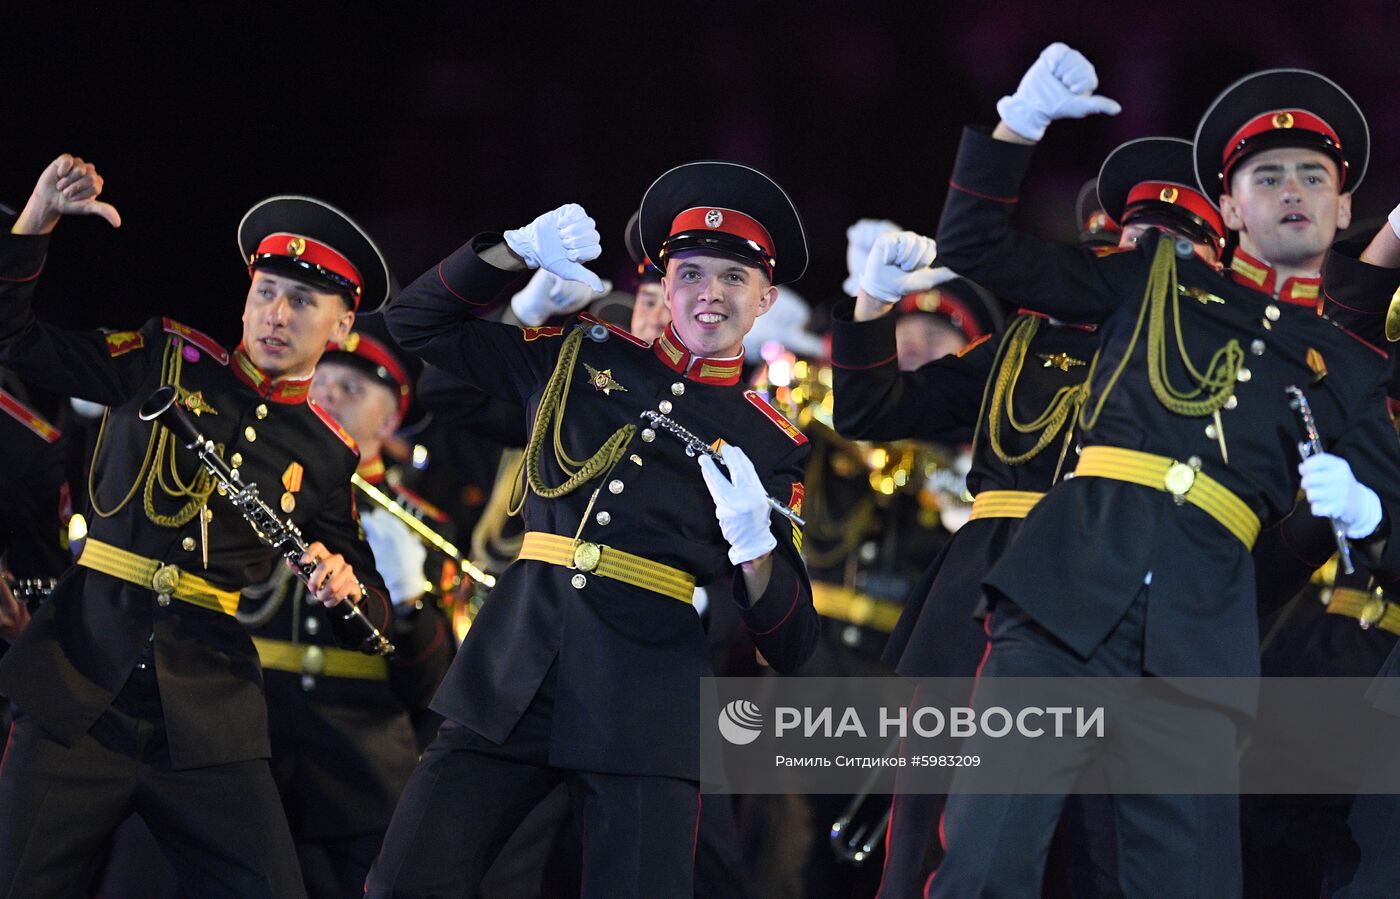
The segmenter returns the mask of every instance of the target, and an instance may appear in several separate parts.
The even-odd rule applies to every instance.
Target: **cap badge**
[[[1160,200],[1166,203],[1175,203],[1179,195],[1178,189],[1174,187],[1169,186],[1163,188],[1159,195]]]
[[[359,332],[351,332],[342,345],[344,352],[355,353],[360,343],[361,336]]]
[[[707,227],[712,228],[719,228],[723,222],[723,215],[718,209],[711,209],[706,213],[704,221]]]
[[[1291,112],[1278,112],[1273,119],[1273,123],[1276,128],[1283,129],[1293,128],[1294,124],[1294,118]]]
[[[306,246],[306,241],[301,237],[293,237],[288,240],[286,249],[289,255],[296,257],[300,256],[305,252]]]

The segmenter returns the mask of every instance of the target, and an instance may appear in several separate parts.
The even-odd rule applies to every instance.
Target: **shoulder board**
[[[402,503],[412,511],[416,511],[437,523],[442,524],[448,522],[449,518],[446,513],[420,495],[409,489],[401,486],[397,486],[392,489]]]
[[[1124,247],[1114,246],[1097,246],[1090,249],[1095,256],[1100,258],[1121,253],[1128,252],[1135,250],[1135,246]]]
[[[800,446],[808,442],[808,438],[797,428],[775,409],[754,390],[746,390],[743,395],[747,400],[796,444]]]
[[[525,342],[530,342],[542,338],[558,337],[564,334],[564,328],[561,326],[544,326],[542,327],[525,327],[521,329],[523,338]]]
[[[639,347],[649,347],[649,343],[639,338],[630,332],[616,325],[603,321],[588,313],[579,313],[577,317],[581,321],[590,324],[597,324],[601,325],[617,336]]]
[[[167,332],[183,339],[223,365],[227,365],[229,360],[229,354],[217,341],[205,334],[168,317],[162,317],[163,329]]]
[[[4,390],[0,390],[0,410],[6,413],[46,442],[52,444],[56,442],[61,436],[61,431],[48,422],[34,410],[29,407]]]
[[[957,352],[956,356],[960,358],[968,354],[991,338],[992,334],[985,334],[969,343]]]
[[[316,415],[337,437],[348,449],[358,457],[359,453],[358,447],[355,441],[347,431],[325,410],[312,400],[308,399],[307,404]]]

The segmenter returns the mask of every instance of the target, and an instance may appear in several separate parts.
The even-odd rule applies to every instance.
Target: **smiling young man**
[[[385,314],[395,338],[424,359],[524,408],[531,435],[523,479],[526,534],[519,560],[501,576],[466,638],[432,706],[450,720],[425,753],[398,807],[367,887],[367,895],[469,895],[519,820],[556,785],[564,782],[583,833],[583,895],[591,897],[691,897],[699,795],[699,678],[712,673],[704,633],[691,603],[696,584],[729,580],[743,621],[773,668],[790,671],[811,654],[818,627],[793,525],[771,514],[764,492],[790,504],[799,502],[807,439],[739,383],[744,333],[775,299],[774,284],[796,279],[807,266],[806,240],[795,207],[777,184],[748,166],[708,161],[673,168],[651,185],[640,207],[640,234],[648,255],[664,265],[672,321],[653,344],[584,316],[565,326],[517,329],[477,319],[472,313],[527,267],[596,285],[598,278],[582,266],[601,252],[594,224],[577,204],[562,207],[504,235],[480,235],[406,289]],[[728,478],[705,456],[699,468],[675,437],[639,418],[645,410],[667,415],[706,441],[723,441]]]
[[[1193,747],[1192,760],[1211,759],[1225,778],[1236,769],[1236,721],[1254,712],[1254,694],[1198,695],[1202,677],[1250,677],[1259,673],[1257,613],[1251,548],[1260,529],[1287,514],[1301,488],[1316,511],[1337,518],[1359,552],[1373,553],[1380,568],[1395,571],[1400,555],[1388,535],[1400,506],[1400,454],[1384,404],[1388,361],[1321,316],[1316,261],[1332,237],[1322,229],[1345,220],[1346,194],[1361,180],[1368,152],[1364,120],[1348,96],[1320,75],[1292,70],[1259,73],[1227,90],[1204,118],[1193,150],[1203,194],[1233,196],[1226,224],[1253,229],[1246,248],[1274,258],[1249,257],[1222,273],[1185,243],[1148,232],[1133,251],[1103,256],[1038,241],[1009,228],[1022,178],[1046,126],[1058,119],[1117,112],[1116,102],[1093,94],[1098,79],[1089,60],[1063,44],[1053,44],[1027,72],[1016,92],[997,104],[1002,120],[993,133],[965,130],[938,234],[941,262],[1010,299],[1067,321],[1100,321],[1101,349],[1084,406],[1075,476],[1052,487],[1027,516],[1015,540],[987,574],[990,650],[979,676],[979,703],[1002,676],[1172,677],[1173,707],[1211,736]],[[1120,884],[1128,895],[1238,895],[1241,889],[1238,802],[1232,795],[1137,795],[1117,797]],[[1044,796],[950,794],[942,825],[948,855],[931,884],[929,896],[1014,895],[1038,888],[1048,842],[1065,797],[1048,787]],[[1328,450],[1299,465],[1300,424],[1284,390],[1294,384],[1306,390]],[[1169,762],[1153,741],[1120,729],[1103,750],[1158,771]],[[1376,270],[1359,281],[1328,283],[1338,300],[1351,291],[1394,291],[1395,273]],[[999,759],[986,743],[986,763],[1035,778],[1049,758]],[[1324,192],[1316,156],[1282,151],[1287,148],[1315,151],[1337,163]],[[1086,765],[1094,747],[1075,745],[1058,774]],[[1265,170],[1241,190],[1239,174],[1262,158]]]
[[[388,601],[355,521],[349,481],[357,457],[349,440],[326,414],[307,401],[311,377],[328,341],[347,334],[362,296],[381,304],[387,293],[387,270],[374,243],[345,214],[309,197],[275,197],[253,206],[238,228],[240,253],[251,279],[243,314],[243,341],[231,353],[207,336],[169,318],[154,319],[137,331],[67,332],[37,320],[30,303],[53,229],[64,215],[99,215],[118,225],[117,210],[97,199],[103,182],[91,165],[66,154],[46,168],[21,214],[0,238],[0,362],[52,389],[108,406],[89,484],[93,515],[83,554],[0,663],[0,689],[21,708],[0,771],[0,891],[8,895],[66,895],[79,887],[90,863],[122,820],[138,813],[162,845],[187,889],[200,895],[301,896],[296,857],[269,769],[268,727],[257,654],[235,615],[240,588],[266,578],[282,557],[262,544],[193,458],[162,427],[140,420],[136,411],[157,387],[172,385],[198,426],[234,468],[307,533],[315,597],[329,607],[356,601],[379,628],[388,626]],[[354,631],[332,610],[329,625],[349,641]]]

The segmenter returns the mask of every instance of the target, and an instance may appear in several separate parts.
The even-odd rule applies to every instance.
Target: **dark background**
[[[1116,143],[1155,132],[1191,137],[1200,113],[1223,87],[1250,70],[1285,65],[1316,68],[1352,92],[1370,119],[1375,153],[1357,204],[1363,214],[1382,214],[1400,199],[1396,146],[1400,130],[1391,96],[1400,5],[1388,0],[1335,0],[1326,4],[1185,1],[1124,4],[1001,2],[821,5],[777,2],[546,6],[515,4],[376,4],[361,11],[302,4],[91,5],[8,0],[0,6],[0,199],[21,206],[43,166],[65,150],[97,163],[126,224],[116,233],[95,217],[61,224],[39,292],[41,317],[74,327],[134,326],[152,314],[168,314],[236,342],[245,283],[233,235],[246,207],[272,192],[318,195],[356,215],[382,244],[405,283],[478,230],[512,228],[563,202],[579,201],[595,216],[605,242],[598,272],[615,278],[626,265],[620,232],[650,180],[673,164],[697,158],[731,158],[759,166],[788,188],[806,219],[814,263],[797,289],[820,307],[835,299],[844,271],[844,228],[859,216],[878,216],[933,233],[962,124],[995,121],[994,105],[1050,40],[1066,40],[1096,62],[1103,92],[1124,104],[1120,117],[1054,125],[1032,171],[1021,223],[1048,236],[1072,237],[1074,193]]]

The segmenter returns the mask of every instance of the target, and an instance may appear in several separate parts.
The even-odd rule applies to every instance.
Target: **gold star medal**
[[[585,363],[585,367],[590,377],[590,382],[595,389],[603,392],[606,396],[610,396],[611,391],[616,390],[627,393],[627,389],[613,378],[610,369],[599,370]]]
[[[1086,365],[1084,361],[1075,358],[1064,352],[1052,354],[1037,354],[1043,361],[1043,368],[1056,368],[1067,373],[1071,368]]]
[[[187,392],[182,390],[182,397],[184,406],[192,413],[199,416],[205,413],[214,414],[218,414],[217,410],[212,407],[202,396],[202,391]]]

